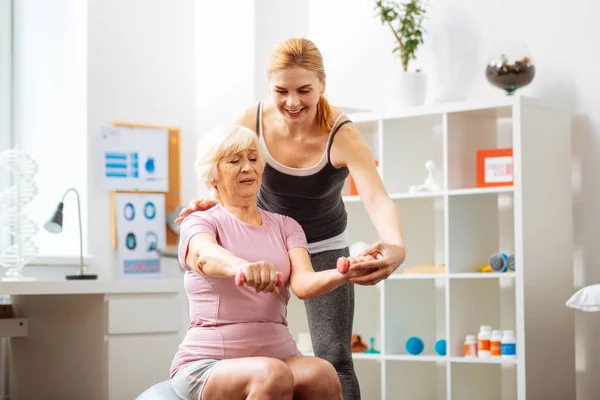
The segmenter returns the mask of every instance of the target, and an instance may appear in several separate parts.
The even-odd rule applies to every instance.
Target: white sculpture
[[[0,191],[0,246],[0,266],[8,269],[2,281],[30,281],[36,279],[21,275],[22,268],[38,255],[38,249],[33,240],[38,229],[36,224],[25,215],[24,206],[32,200],[37,194],[38,189],[33,178],[38,170],[38,165],[33,159],[16,148],[0,152],[0,166],[12,173],[14,184],[7,189]],[[10,243],[5,242],[10,238]]]
[[[409,188],[409,193],[426,192],[436,192],[440,190],[440,186],[436,182],[433,176],[433,172],[435,168],[435,163],[429,159],[425,164],[425,168],[427,169],[428,173],[427,177],[422,185],[411,185]]]

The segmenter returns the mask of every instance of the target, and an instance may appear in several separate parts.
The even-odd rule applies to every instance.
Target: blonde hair
[[[204,182],[209,190],[211,198],[219,201],[219,197],[215,182],[219,179],[218,170],[218,163],[222,158],[236,154],[247,149],[254,144],[258,154],[259,161],[264,167],[265,159],[256,133],[250,129],[245,127],[236,125],[226,127],[220,126],[203,136],[198,145],[197,150],[195,164],[195,169],[198,179]]]
[[[273,72],[286,70],[298,66],[315,72],[320,80],[324,80],[326,76],[322,56],[319,50],[313,42],[304,38],[290,38],[277,45],[271,52],[267,69],[267,72],[270,76]],[[332,115],[332,108],[323,94],[321,94],[317,104],[317,114],[316,116],[321,132],[325,134],[329,133],[332,127],[331,119]]]

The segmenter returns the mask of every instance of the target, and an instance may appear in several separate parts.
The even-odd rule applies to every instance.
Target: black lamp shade
[[[44,224],[44,228],[49,232],[54,233],[62,233],[63,215],[63,202],[60,202],[55,212],[49,220]]]

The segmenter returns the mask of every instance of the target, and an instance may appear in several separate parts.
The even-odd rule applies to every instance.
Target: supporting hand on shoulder
[[[187,216],[196,211],[205,211],[215,206],[216,202],[212,200],[206,199],[198,199],[196,200],[192,200],[189,204],[189,206],[181,210],[178,217],[175,221],[175,223],[180,224],[183,220]]]

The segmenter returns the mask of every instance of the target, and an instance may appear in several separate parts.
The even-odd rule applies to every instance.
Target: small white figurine
[[[435,163],[431,160],[427,160],[425,164],[425,168],[427,169],[428,173],[427,177],[422,185],[411,185],[409,188],[409,193],[426,192],[435,192],[440,190],[440,186],[436,183],[434,178],[433,173],[435,167]]]

